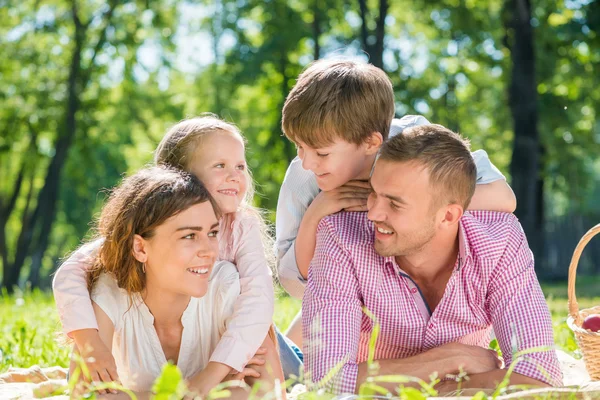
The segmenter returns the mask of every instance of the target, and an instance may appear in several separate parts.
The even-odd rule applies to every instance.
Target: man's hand
[[[321,191],[315,198],[309,207],[310,210],[317,215],[319,220],[329,215],[342,211],[367,211],[367,199],[372,190],[370,183],[363,181],[351,181],[340,187],[330,191]]]
[[[102,340],[97,330],[93,329],[85,329],[83,330],[75,331],[71,334],[75,341],[78,350],[85,364],[89,371],[89,377],[82,374],[82,379],[96,383],[119,382],[115,360],[111,353]],[[106,394],[107,390],[99,390],[99,394]],[[117,393],[112,388],[111,393]]]
[[[476,346],[467,345],[459,343],[449,343],[439,348],[445,348],[451,352],[451,357],[458,357],[458,366],[464,370],[467,374],[476,374],[488,372],[503,368],[503,361],[494,350]]]

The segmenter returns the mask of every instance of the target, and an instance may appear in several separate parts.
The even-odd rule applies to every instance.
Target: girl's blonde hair
[[[197,148],[202,145],[203,138],[210,133],[225,132],[238,136],[245,145],[246,139],[235,125],[224,121],[212,113],[206,113],[199,116],[183,120],[169,129],[157,147],[154,156],[155,165],[163,165],[191,172]],[[270,268],[273,269],[275,264],[275,257],[272,251],[273,241],[263,215],[263,211],[252,205],[255,192],[255,187],[250,170],[246,168],[246,172],[248,180],[247,191],[240,205],[239,211],[255,217],[260,223],[262,240],[266,258]],[[235,218],[234,213],[223,215],[225,230],[221,239],[229,241],[231,232],[230,228]]]

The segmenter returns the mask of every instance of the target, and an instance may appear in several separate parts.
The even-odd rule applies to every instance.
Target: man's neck
[[[398,256],[395,258],[398,266],[414,280],[426,284],[431,284],[436,282],[439,276],[443,276],[454,267],[459,251],[458,232],[459,226],[457,223],[455,228],[446,231],[440,232],[427,244],[415,254],[404,256]]]
[[[154,318],[154,324],[156,327],[165,326],[173,326],[181,321],[181,318],[190,301],[191,297],[184,295],[170,292],[155,286],[150,282],[148,282],[143,298],[145,303],[152,314]]]

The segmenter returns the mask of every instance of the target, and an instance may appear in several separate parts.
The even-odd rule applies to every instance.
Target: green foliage
[[[114,186],[122,176],[152,161],[152,152],[168,127],[184,117],[211,111],[237,124],[248,139],[247,160],[257,182],[256,204],[270,211],[275,210],[279,188],[289,162],[295,155],[295,148],[281,133],[281,108],[301,69],[316,58],[340,55],[367,59],[362,50],[362,16],[358,3],[335,0],[205,1],[195,3],[168,1],[55,0],[48,3],[7,1],[10,6],[0,8],[0,53],[0,174],[0,261],[6,270],[24,267],[17,272],[21,286],[28,278],[28,267],[38,268],[33,252],[47,236],[49,243],[41,255],[41,286],[49,286],[49,275],[64,255],[75,248],[86,234],[105,197],[102,190]],[[438,0],[389,3],[382,62],[395,86],[397,114],[420,113],[469,137],[474,149],[485,148],[493,161],[507,176],[512,154],[513,129],[507,94],[510,72],[511,31],[503,23],[506,1]],[[595,115],[600,96],[597,73],[600,7],[596,1],[538,1],[533,8],[536,46],[538,111],[548,216],[576,212],[590,215],[598,210],[600,133]],[[76,102],[74,135],[59,177],[56,210],[49,235],[41,237],[40,222],[33,219],[36,207],[48,200],[38,197],[47,180],[47,170],[60,151],[60,139],[67,136],[71,94]],[[373,33],[378,22],[378,2],[366,1],[365,31]],[[77,44],[81,45],[79,59],[75,57]],[[73,15],[77,15],[81,27],[79,32]]]
[[[168,363],[163,368],[161,375],[155,382],[152,388],[156,400],[174,400],[183,398],[186,392],[185,384],[180,370],[175,365]]]
[[[38,365],[44,367],[57,365],[68,366],[70,347],[63,341],[56,341],[61,337],[57,313],[51,295],[38,291],[10,296],[5,293],[0,298],[0,374],[12,366],[23,367]],[[362,395],[396,395],[403,399],[416,400],[438,395],[433,386],[438,380],[436,376],[431,377],[431,382],[426,382],[405,376],[377,376],[377,362],[373,361],[369,379],[360,389]],[[547,299],[551,310],[554,326],[555,342],[558,347],[578,357],[579,351],[572,332],[566,327],[567,306],[565,297],[555,297]],[[161,375],[155,383],[154,390],[160,399],[180,398],[186,389],[180,372],[174,365],[166,365]],[[276,303],[274,321],[283,332],[299,310],[300,302],[284,295],[280,295]],[[321,391],[309,391],[299,395],[300,400],[331,400],[333,396]],[[228,396],[227,383],[211,391],[210,398],[222,398]],[[474,395],[473,399],[480,400],[494,398],[506,389],[505,383],[499,387],[495,395],[489,397],[482,392]],[[600,298],[582,297],[579,300],[582,307],[600,303]],[[390,393],[380,385],[384,383],[392,383],[398,386],[397,394]],[[556,284],[544,287],[545,293],[556,292],[560,286]],[[403,387],[409,382],[418,382],[419,388]],[[515,357],[527,357],[526,351]],[[86,373],[78,369],[74,374]]]

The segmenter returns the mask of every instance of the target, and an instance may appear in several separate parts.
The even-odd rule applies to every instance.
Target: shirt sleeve
[[[411,127],[423,125],[429,125],[430,123],[426,118],[420,115],[406,115],[399,119],[393,119],[390,128],[389,137],[392,137],[398,134],[401,134],[403,130]]]
[[[562,374],[554,346],[552,321],[549,310],[535,273],[533,257],[520,224],[515,220],[511,235],[508,240],[507,248],[490,279],[487,299],[488,311],[491,316],[492,324],[507,367],[513,362],[517,363],[514,372],[542,381],[554,386],[562,386]],[[531,353],[515,359],[516,353],[533,349]]]
[[[84,329],[98,329],[89,293],[87,289],[87,271],[91,266],[102,242],[102,238],[81,247],[70,256],[58,269],[53,280],[53,292],[64,333],[68,335],[74,331]]]
[[[235,305],[239,298],[241,289],[239,274],[235,266],[228,262],[224,261],[220,261],[214,266],[219,269],[218,274],[212,279],[217,279],[217,303],[215,307],[221,315],[220,321],[219,332],[222,336],[229,328],[230,322],[234,313]]]
[[[475,162],[477,171],[477,184],[487,184],[499,180],[506,180],[505,176],[500,171],[496,166],[492,164],[485,150],[479,150],[472,152],[472,156]],[[403,132],[405,129],[416,126],[427,125],[431,123],[424,117],[419,115],[407,115],[399,119],[393,119],[390,128],[390,132],[389,136],[392,137]]]
[[[242,219],[233,233],[240,242],[235,251],[235,263],[239,272],[239,280],[241,291],[237,297],[231,318],[224,333],[212,354],[210,361],[222,363],[241,371],[248,361],[252,358],[263,342],[272,323],[274,308],[274,292],[271,272],[266,259],[262,242],[259,222],[256,218],[248,216]]]
[[[334,393],[355,393],[358,370],[357,358],[362,317],[362,305],[358,283],[351,258],[344,249],[327,217],[319,223],[315,255],[310,266],[307,288],[304,295],[302,315],[305,364],[305,372],[309,378],[317,387],[324,388]]]
[[[499,180],[506,180],[505,176],[504,176],[496,166],[492,164],[486,151],[481,149],[471,153],[475,162],[477,171],[477,184],[487,184]]]
[[[296,298],[302,298],[306,282],[298,270],[295,253],[295,243],[301,221],[307,209],[319,192],[318,186],[313,173],[302,168],[301,161],[297,156],[290,164],[287,171],[279,193],[276,216],[276,235],[275,246],[277,261],[277,270],[280,283],[289,294]]]
[[[114,277],[106,273],[102,273],[95,283],[90,297],[107,315],[112,321],[115,331],[119,331],[121,318],[124,313],[124,301],[127,302],[129,297],[125,291],[119,288]],[[92,317],[94,314],[92,311]]]

